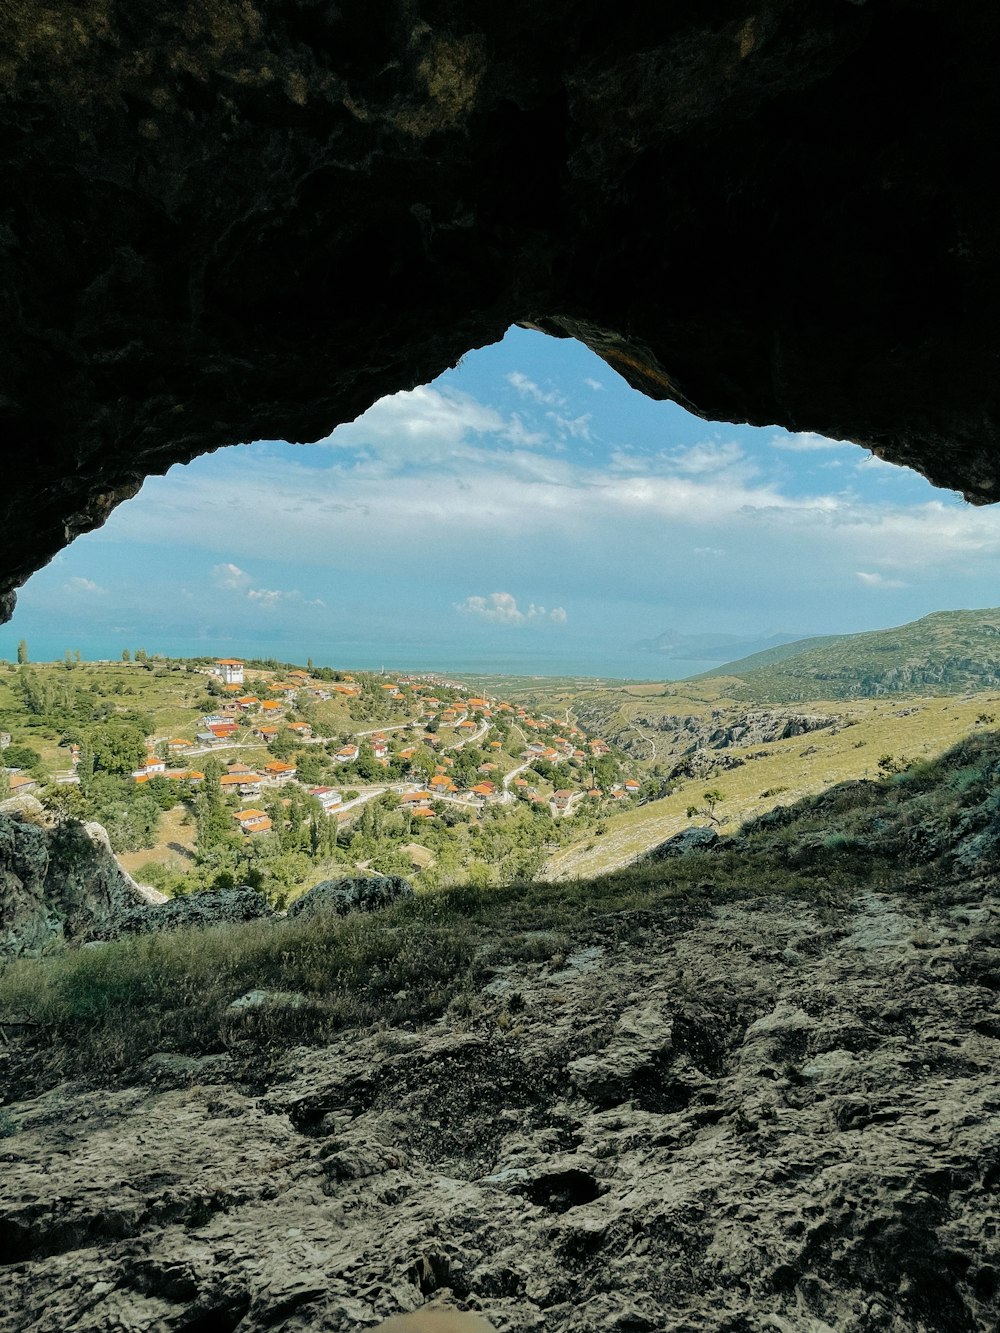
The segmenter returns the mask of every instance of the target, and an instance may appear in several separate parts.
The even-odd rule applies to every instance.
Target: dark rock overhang
[[[593,0],[343,0],[195,0],[167,5],[105,0],[50,5],[19,0],[0,8],[0,90],[5,169],[0,208],[0,434],[6,467],[0,503],[0,600],[9,616],[15,588],[79,533],[96,526],[149,475],[223,445],[264,437],[313,441],[387,394],[425,382],[517,321],[588,343],[637,389],[713,419],[773,423],[853,440],[983,504],[1000,496],[997,298],[1000,256],[993,187],[1000,138],[999,11],[980,0],[713,0],[600,4]]]

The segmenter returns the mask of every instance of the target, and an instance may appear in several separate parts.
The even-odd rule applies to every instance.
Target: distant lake
[[[126,644],[132,651],[141,646],[149,652],[179,658],[221,655],[266,658],[304,664],[311,657],[315,664],[350,670],[430,671],[498,675],[603,677],[640,680],[676,680],[718,667],[719,660],[668,660],[654,653],[620,647],[572,642],[563,647],[536,648],[519,633],[509,647],[495,648],[462,641],[432,644],[402,641],[392,644],[358,638],[303,640],[246,636],[212,640],[174,636]],[[75,636],[71,642],[50,636],[15,633],[8,628],[0,632],[0,658],[15,662],[19,638],[27,637],[32,662],[62,660],[67,648],[80,651],[85,660],[119,659],[125,643],[120,635],[113,640],[105,635]]]

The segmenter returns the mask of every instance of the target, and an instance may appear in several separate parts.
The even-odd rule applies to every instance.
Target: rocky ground
[[[475,1011],[420,1030],[347,1035],[330,1048],[292,1050],[265,1076],[249,1081],[244,1052],[204,1058],[154,1055],[126,1088],[61,1086],[4,1108],[0,1146],[0,1330],[357,1330],[436,1300],[479,1312],[505,1333],[609,1330],[684,1333],[989,1330],[1000,1320],[1000,901],[978,884],[923,900],[869,892],[836,912],[793,901],[755,901],[629,923],[608,916],[576,953],[496,972]]]

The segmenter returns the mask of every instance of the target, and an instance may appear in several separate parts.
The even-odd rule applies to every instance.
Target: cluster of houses
[[[204,781],[203,771],[178,765],[184,754],[232,746],[235,735],[248,729],[261,744],[269,744],[285,729],[304,742],[313,739],[313,728],[305,721],[287,721],[287,709],[301,698],[356,697],[363,688],[349,676],[319,688],[306,671],[288,671],[284,680],[269,680],[266,697],[246,692],[243,661],[221,657],[209,671],[222,688],[216,709],[202,718],[194,742],[175,737],[166,742],[167,759],[150,754],[132,775],[138,784],[156,777],[198,784]],[[459,738],[472,737],[495,721],[544,735],[545,739],[528,739],[523,757],[555,764],[568,759],[578,766],[611,751],[606,741],[589,737],[575,725],[532,716],[526,708],[476,695],[442,701],[435,691],[444,688],[453,696],[463,688],[434,677],[407,677],[379,685],[389,699],[407,699],[415,719],[408,725],[422,731],[431,723],[447,727]],[[638,795],[640,783],[630,778],[610,791],[558,789],[550,798],[519,776],[510,780],[511,793],[505,787],[499,762],[502,743],[494,739],[485,745],[495,753],[478,766],[476,784],[461,789],[449,772],[455,759],[439,752],[434,773],[415,789],[397,788],[400,806],[417,818],[433,818],[432,802],[444,799],[479,806],[507,800],[518,794],[563,814],[572,810],[575,800],[583,795],[619,800]],[[224,790],[236,792],[242,800],[257,801],[265,788],[278,787],[297,778],[296,764],[276,759],[253,769],[243,764],[231,763],[220,781]],[[336,816],[355,803],[345,803],[340,791],[327,785],[308,788],[327,815]],[[233,814],[248,835],[271,829],[268,815],[252,805]],[[386,733],[377,731],[366,737],[375,761],[388,768],[392,745]],[[359,760],[360,744],[354,739],[332,753],[333,762],[346,768]],[[420,740],[432,750],[440,745],[433,726]],[[413,759],[418,749],[412,742],[397,751],[399,759]]]

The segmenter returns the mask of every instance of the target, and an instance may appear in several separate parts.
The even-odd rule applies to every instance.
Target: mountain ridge
[[[873,698],[909,693],[949,694],[1000,687],[1000,608],[934,612],[898,626],[851,635],[822,636],[799,641],[725,663],[720,667],[692,676],[689,680],[732,679],[737,683],[727,691],[736,699],[787,703],[825,699]]]

